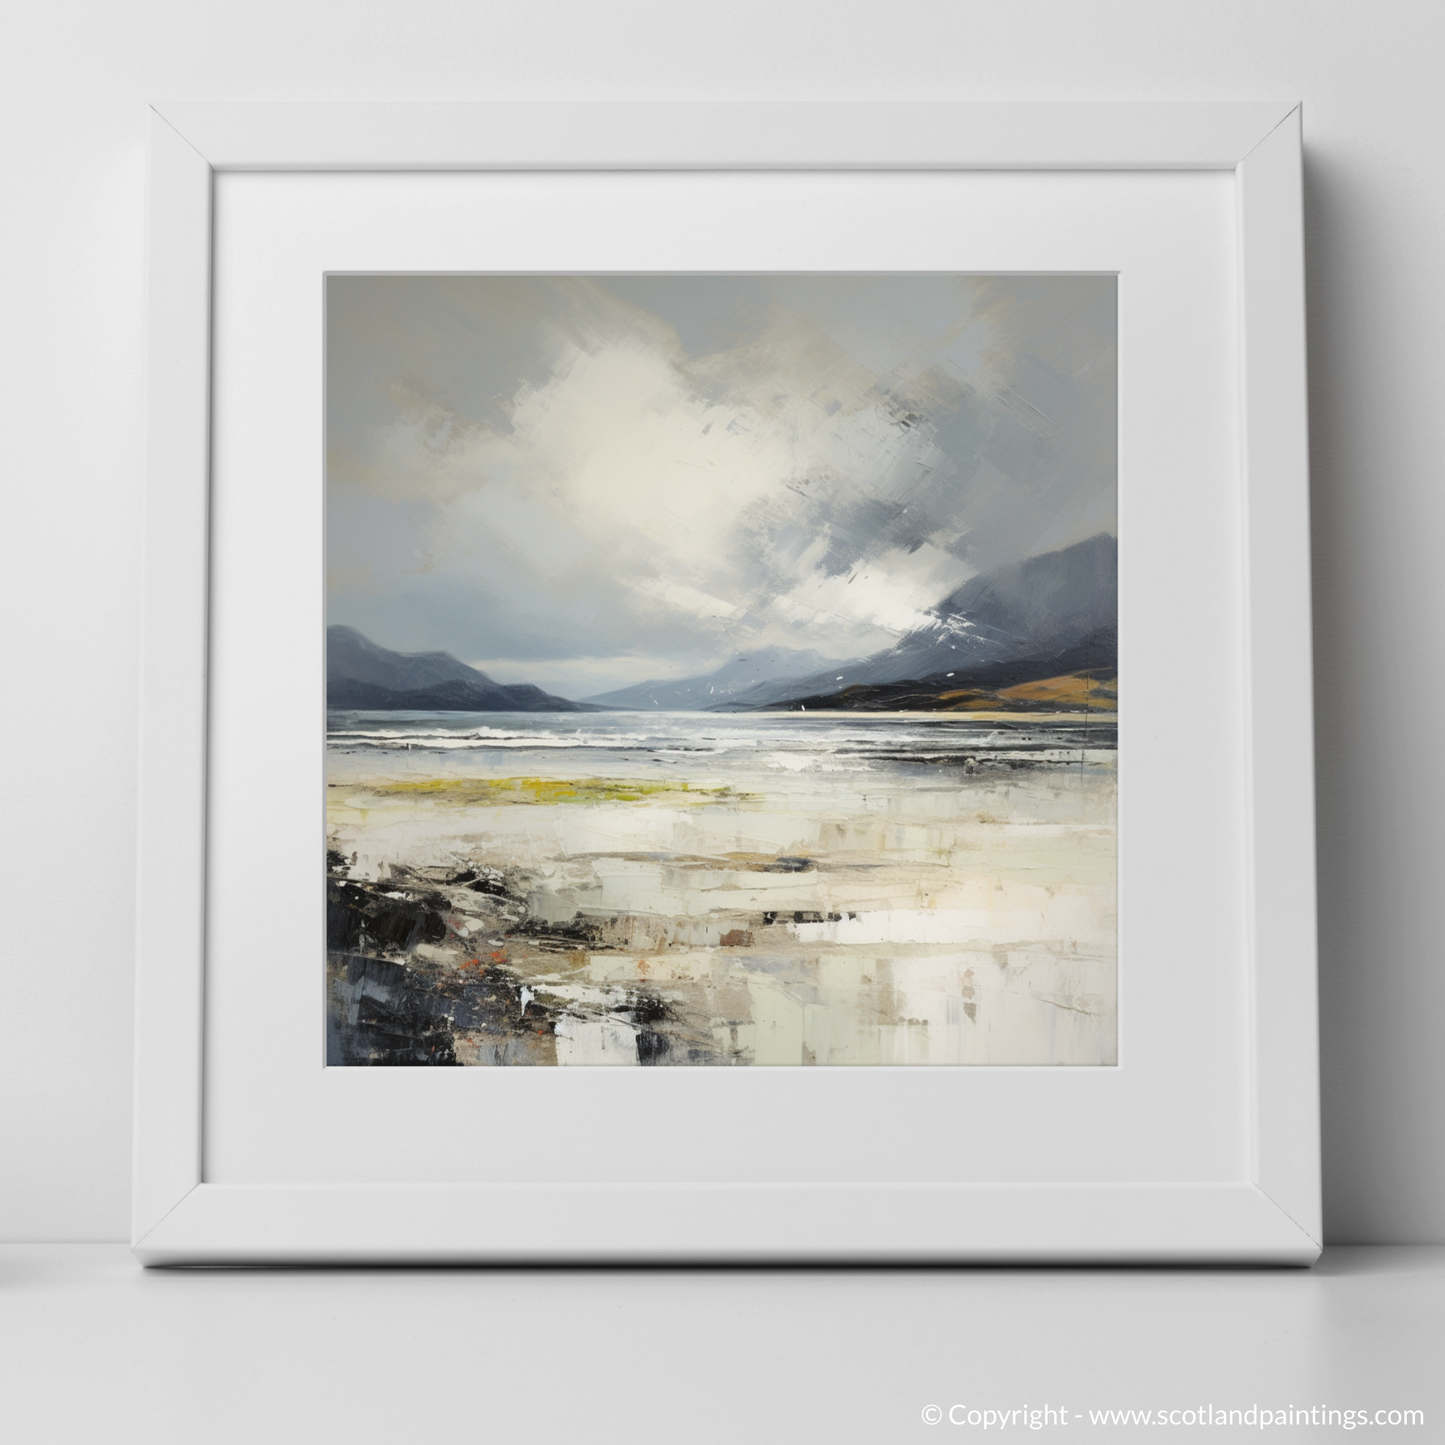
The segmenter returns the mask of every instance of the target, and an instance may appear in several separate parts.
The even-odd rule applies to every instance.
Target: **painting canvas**
[[[1110,275],[333,275],[326,279],[326,1061],[333,1066],[1109,1066],[1117,1057],[1116,798],[1117,761],[1116,280]]]

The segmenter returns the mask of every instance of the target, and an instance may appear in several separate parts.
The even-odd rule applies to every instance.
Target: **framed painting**
[[[836,275],[328,276],[327,293],[328,1064],[333,1066],[1108,1065],[1116,1061],[1115,831],[1117,667],[1115,277]]]
[[[173,106],[154,113],[151,162],[151,403],[138,980],[136,1251],[144,1261],[643,1259],[1313,1259],[1318,1249],[1306,473],[1298,110],[1282,106],[501,106]]]

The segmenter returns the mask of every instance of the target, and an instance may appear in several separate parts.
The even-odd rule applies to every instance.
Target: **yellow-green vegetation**
[[[1000,694],[978,689],[959,689],[939,694],[939,700],[950,704],[949,711],[978,711],[997,710]]]
[[[544,805],[662,800],[703,804],[723,799],[739,801],[749,797],[728,787],[696,788],[684,783],[651,783],[634,780],[597,778],[561,779],[526,777],[487,779],[456,777],[368,783],[365,790],[382,797],[429,797],[444,803],[473,806],[491,806],[511,804]]]
[[[1117,711],[1118,699],[1118,684],[1116,679],[1100,680],[1087,673],[1076,673],[1018,685],[999,691],[1000,698],[1068,706],[1088,710]]]

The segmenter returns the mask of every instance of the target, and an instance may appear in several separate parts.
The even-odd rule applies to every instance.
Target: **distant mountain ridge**
[[[335,709],[498,712],[597,711],[602,709],[552,695],[531,684],[501,684],[445,652],[399,653],[376,644],[355,629],[338,623],[327,628],[327,706]]]
[[[677,680],[651,680],[587,698],[590,703],[647,711],[684,711],[709,709],[763,683],[800,678],[838,665],[818,652],[774,647],[754,650],[735,658],[710,673]]]
[[[1117,620],[1117,540],[1109,534],[1100,534],[1070,547],[1032,557],[969,580],[933,608],[933,620],[901,638],[893,647],[854,662],[833,666],[807,677],[764,682],[737,695],[719,710],[766,708],[841,693],[848,689],[944,677],[992,664],[1049,662],[1092,635],[1097,635],[1095,668],[1116,666],[1116,645],[1111,640]],[[1029,681],[1051,675],[1035,672]]]
[[[655,679],[574,702],[528,684],[503,685],[445,652],[399,653],[375,644],[354,628],[334,624],[327,631],[328,706],[349,709],[474,711],[711,711],[835,707],[881,710],[978,707],[1015,687],[1034,688],[1016,702],[1043,705],[1056,694],[1059,702],[1079,691],[1070,676],[1093,688],[1117,677],[1117,540],[1100,533],[1080,543],[975,576],[934,607],[930,620],[881,653],[844,662],[830,662],[818,652],[774,647],[749,652],[704,675],[670,681]],[[1034,687],[1055,680],[1059,688]]]
[[[854,684],[837,691],[801,696],[768,705],[767,710],[808,711],[895,711],[1114,712],[1117,708],[1117,631],[1113,624],[1093,631],[1061,651],[1045,649],[1034,657],[989,663],[913,679],[874,684]]]

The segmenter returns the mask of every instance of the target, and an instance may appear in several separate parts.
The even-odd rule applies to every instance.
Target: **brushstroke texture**
[[[1115,538],[1115,280],[1109,276],[336,276],[328,279],[327,1059],[337,1067],[1109,1064],[1116,1060],[1117,544]]]
[[[493,676],[578,700],[653,681],[694,679],[767,649],[814,651],[827,659],[858,659],[888,650],[935,620],[935,607],[971,579],[1113,530],[1114,507],[1114,287],[1112,277],[708,277],[332,277],[328,284],[328,616],[402,652],[440,648]]]

